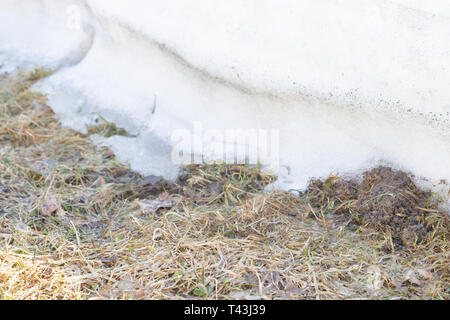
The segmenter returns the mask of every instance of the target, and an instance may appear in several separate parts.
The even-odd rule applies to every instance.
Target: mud
[[[311,181],[305,194],[313,207],[320,210],[331,212],[338,215],[344,215],[349,217],[352,225],[366,227],[390,234],[392,238],[392,242],[396,249],[415,246],[423,242],[429,234],[433,232],[436,220],[432,217],[446,214],[438,209],[438,202],[431,193],[419,189],[405,172],[397,171],[387,167],[378,167],[364,173],[361,183],[345,180],[338,177],[332,176],[324,181],[318,180]]]
[[[115,183],[123,187],[124,194],[123,198],[131,200],[138,199],[152,199],[165,192],[182,196],[187,200],[197,203],[209,203],[213,202],[222,203],[228,200],[232,202],[254,194],[263,191],[264,187],[275,181],[275,177],[255,167],[250,167],[242,165],[190,165],[183,168],[176,182],[171,182],[166,180],[160,176],[143,176],[129,168],[117,168],[113,170],[104,170],[100,172],[87,172],[82,181],[93,183],[99,176],[107,183]]]

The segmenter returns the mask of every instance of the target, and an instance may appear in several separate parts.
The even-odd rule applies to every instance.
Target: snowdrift
[[[136,0],[132,1],[96,0],[0,0],[0,72],[13,72],[17,67],[28,68],[38,65],[54,70],[54,74],[37,85],[49,95],[49,105],[60,115],[62,123],[83,131],[99,115],[128,131],[133,137],[96,138],[99,142],[111,145],[120,158],[130,161],[133,168],[147,174],[158,174],[174,180],[178,166],[172,159],[173,149],[178,143],[173,134],[192,132],[192,140],[205,145],[215,140],[210,136],[225,136],[224,151],[237,142],[226,138],[226,130],[239,128],[245,132],[268,130],[270,143],[269,157],[280,177],[278,184],[284,188],[303,188],[311,177],[324,177],[331,173],[352,175],[382,163],[410,172],[418,182],[446,196],[450,177],[450,3],[445,0],[424,1],[414,0],[385,1],[381,0],[285,0],[219,1],[197,0]],[[191,153],[201,157],[203,149],[194,148]],[[248,145],[250,140],[243,140],[237,144]]]

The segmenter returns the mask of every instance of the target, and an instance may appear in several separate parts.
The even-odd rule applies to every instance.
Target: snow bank
[[[310,177],[323,177],[331,173],[354,174],[382,162],[412,173],[423,183],[446,196],[449,188],[442,180],[450,178],[450,4],[445,0],[424,1],[414,0],[378,1],[368,0],[254,0],[250,1],[166,0],[115,1],[111,0],[0,0],[0,64],[3,71],[39,64],[57,71],[38,85],[49,94],[51,106],[61,115],[63,123],[81,130],[99,114],[137,136],[96,139],[100,143],[110,144],[120,157],[129,160],[134,168],[146,174],[161,174],[173,179],[177,173],[177,165],[172,162],[171,153],[177,142],[172,137],[183,128],[193,132],[196,121],[201,123],[204,132],[209,129],[224,136],[227,129],[278,129],[275,159],[280,158],[279,184],[286,188],[303,188]]]

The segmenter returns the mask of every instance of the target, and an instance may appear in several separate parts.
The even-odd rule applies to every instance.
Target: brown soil
[[[324,211],[330,211],[336,214],[341,214],[351,217],[351,224],[358,227],[362,226],[388,233],[392,238],[392,243],[395,249],[414,246],[424,241],[428,234],[433,232],[436,220],[432,217],[438,215],[446,215],[438,209],[437,201],[432,200],[432,194],[419,189],[405,172],[397,171],[387,167],[378,167],[363,174],[363,180],[359,184],[353,181],[349,181],[333,176],[324,181],[318,180],[311,181],[306,194],[312,205]]]

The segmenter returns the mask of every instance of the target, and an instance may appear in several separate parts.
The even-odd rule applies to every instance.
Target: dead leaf
[[[150,200],[138,200],[138,203],[141,209],[144,214],[155,214],[159,208],[172,208],[173,204],[168,193],[164,192],[159,195],[158,199]]]
[[[42,205],[41,209],[41,213],[46,216],[50,216],[51,214],[55,212],[59,209],[59,205],[56,197],[54,196],[48,196],[48,197],[44,199],[44,203]]]
[[[118,262],[118,257],[114,255],[113,256],[105,257],[101,258],[100,260],[105,266],[110,267],[111,267]]]
[[[138,184],[142,187],[148,186],[151,185],[151,186],[159,184],[164,180],[163,177],[159,176],[149,175],[151,176],[147,176]]]
[[[422,285],[421,281],[417,278],[416,272],[414,270],[410,269],[411,270],[408,270],[404,278],[403,284],[404,283],[409,284],[417,286],[421,286]]]
[[[40,175],[44,176],[48,176],[48,175],[52,169],[56,166],[57,162],[55,160],[51,160],[47,159],[49,160],[39,160],[35,161],[30,164],[30,168],[35,172]]]
[[[135,298],[138,299],[144,299],[147,294],[144,290],[138,290],[135,294]]]
[[[114,152],[110,149],[105,149],[107,150],[104,150],[103,154],[105,159],[111,159],[115,157],[115,156]]]
[[[433,277],[432,273],[430,273],[430,272],[423,269],[418,269],[417,272],[423,279],[427,281],[432,279]]]
[[[158,196],[160,202],[166,202],[170,201],[170,195],[166,192],[164,192],[160,194],[159,197]]]

